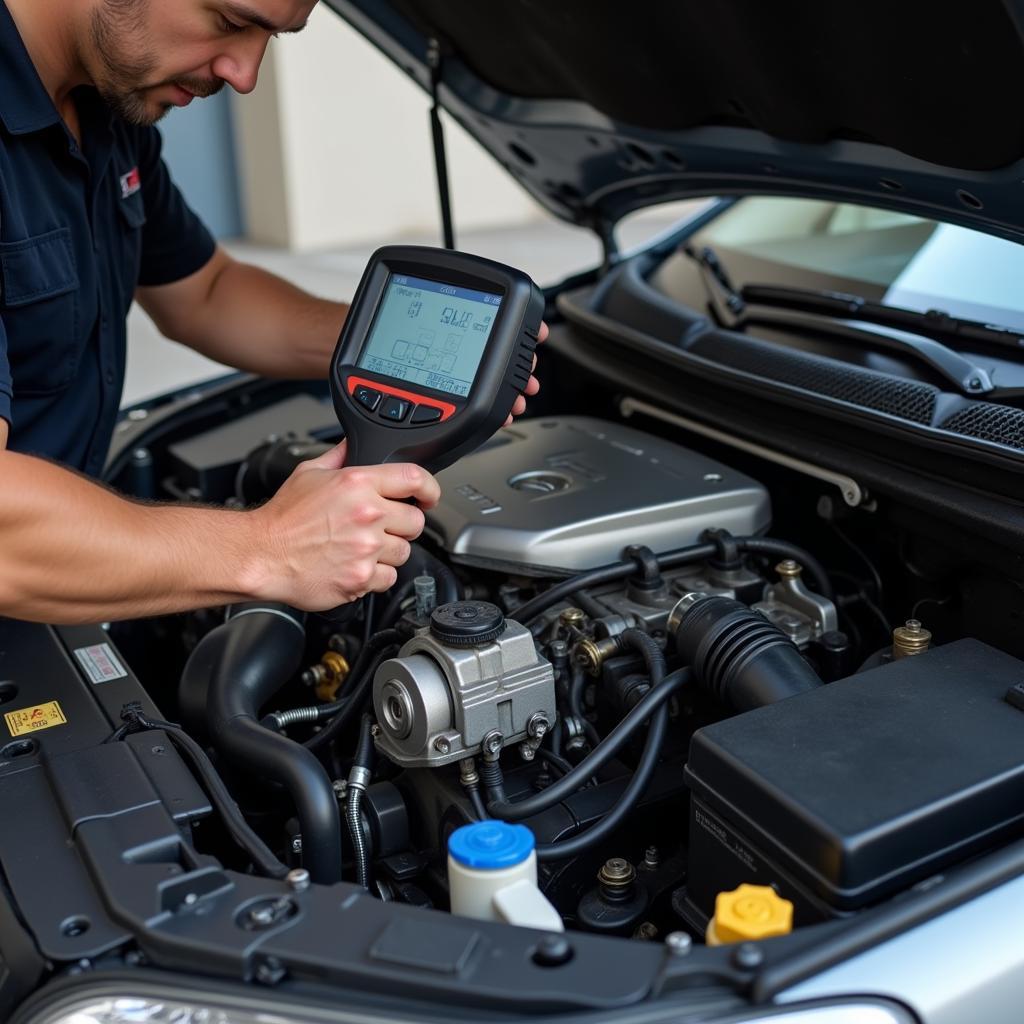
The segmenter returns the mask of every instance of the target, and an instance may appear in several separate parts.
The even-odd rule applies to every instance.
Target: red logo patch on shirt
[[[122,175],[120,179],[122,198],[127,199],[141,190],[141,178],[137,166],[126,174]]]

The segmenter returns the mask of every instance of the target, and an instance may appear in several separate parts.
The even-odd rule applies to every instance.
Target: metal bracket
[[[638,399],[627,397],[620,401],[619,410],[625,418],[638,413],[678,426],[716,441],[832,485],[838,488],[846,504],[851,507],[857,507],[868,502],[868,492],[852,478],[749,441],[738,438],[689,418],[673,413]]]

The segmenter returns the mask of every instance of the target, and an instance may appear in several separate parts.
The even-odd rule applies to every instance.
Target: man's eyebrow
[[[277,25],[258,12],[242,4],[232,3],[225,3],[224,8],[225,12],[240,20],[248,22],[266,31],[274,34],[295,33],[301,32],[306,26],[307,22],[295,28],[284,27]]]

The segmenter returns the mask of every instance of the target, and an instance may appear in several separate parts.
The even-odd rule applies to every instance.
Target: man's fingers
[[[383,524],[386,533],[409,540],[414,540],[421,534],[424,526],[424,515],[421,509],[403,502],[389,501]]]
[[[385,592],[395,585],[397,581],[397,571],[392,565],[379,563],[375,569],[367,591],[381,592]]]
[[[336,469],[340,469],[344,464],[347,453],[347,440],[343,440],[337,445],[327,451],[315,459],[309,460],[308,465],[314,466],[318,468],[331,470]]]
[[[421,507],[429,508],[435,506],[440,497],[440,486],[432,475],[420,467],[410,463],[395,463],[366,468],[366,472],[372,475],[373,486],[382,497],[398,500],[413,497]]]
[[[540,381],[535,377],[531,377],[525,389],[525,395],[530,396],[536,395],[540,389]]]
[[[382,564],[397,567],[405,564],[409,559],[411,552],[411,546],[409,541],[399,536],[390,535],[386,536],[384,545],[376,560]]]
[[[538,343],[542,343],[548,338],[549,330],[547,323],[542,320],[538,333]]]

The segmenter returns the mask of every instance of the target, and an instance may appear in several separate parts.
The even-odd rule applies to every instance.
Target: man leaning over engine
[[[251,512],[141,504],[124,499],[90,480],[101,471],[116,420],[124,374],[127,312],[135,297],[165,335],[214,359],[260,375],[287,378],[323,378],[348,306],[315,298],[273,275],[234,259],[217,245],[170,180],[155,124],[167,111],[229,87],[250,93],[271,37],[303,28],[316,0],[0,0],[0,616],[67,623],[159,614],[249,599],[275,600],[318,611],[391,586],[440,491],[433,476],[413,464],[345,468],[345,443],[297,469],[272,500]]]

